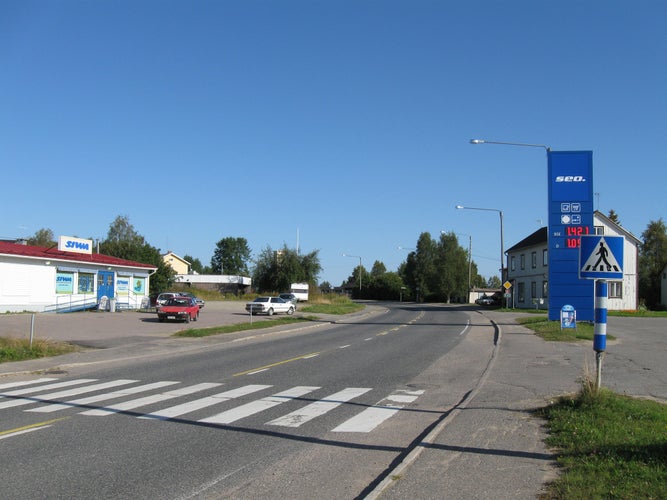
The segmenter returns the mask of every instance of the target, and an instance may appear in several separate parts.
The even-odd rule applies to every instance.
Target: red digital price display
[[[585,226],[566,226],[566,237],[565,242],[567,248],[579,248],[581,243],[580,237],[583,235],[588,235],[590,232],[589,227]]]

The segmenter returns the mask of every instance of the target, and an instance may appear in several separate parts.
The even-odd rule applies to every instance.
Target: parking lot
[[[173,321],[159,322],[155,311],[91,312],[61,313],[34,313],[34,319],[34,338],[86,344],[86,345],[105,346],[117,345],[122,341],[137,340],[148,337],[168,337],[178,331],[188,328],[201,328],[238,323],[251,320],[244,308],[246,303],[239,301],[213,301],[207,303],[201,311],[198,322],[188,324]],[[22,337],[29,338],[33,319],[33,314],[28,313],[8,314],[0,316],[0,337]]]

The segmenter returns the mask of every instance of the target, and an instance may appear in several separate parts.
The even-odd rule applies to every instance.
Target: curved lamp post
[[[504,271],[505,268],[504,263],[504,248],[503,225],[503,214],[502,210],[493,208],[468,207],[460,205],[456,205],[455,208],[458,209],[476,210],[487,211],[493,211],[498,213],[500,218],[500,248],[501,258],[500,262],[501,266],[500,270],[501,274],[501,282],[504,282],[505,278]]]

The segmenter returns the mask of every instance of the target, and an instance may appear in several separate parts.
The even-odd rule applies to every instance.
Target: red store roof
[[[60,251],[57,246],[51,247],[47,247],[33,246],[0,241],[0,255],[7,255],[23,257],[58,260],[121,267],[130,267],[146,269],[157,269],[155,265],[141,263],[101,254],[88,254]]]

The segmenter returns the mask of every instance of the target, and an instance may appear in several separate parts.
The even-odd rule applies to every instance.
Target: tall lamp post
[[[530,147],[544,148],[547,152],[552,151],[550,147],[546,145],[538,144],[520,143],[510,142],[490,141],[482,139],[471,139],[469,142],[474,145],[485,144],[508,145],[511,146]]]
[[[503,224],[503,214],[502,210],[493,208],[468,207],[460,205],[456,205],[456,209],[478,210],[485,211],[493,211],[499,213],[500,223],[500,252],[501,258],[500,262],[501,282],[504,282],[505,278],[505,274],[504,272],[505,268],[504,263],[504,247]]]
[[[347,257],[358,258],[359,260],[359,288],[361,292],[362,286],[362,260],[360,256],[351,255],[344,253],[341,255]]]
[[[468,234],[460,233],[453,233],[455,234],[464,236],[468,236],[469,240],[468,253],[468,301],[470,300],[471,284],[471,256],[472,240],[472,236]],[[441,229],[441,234],[446,234],[447,232]]]

